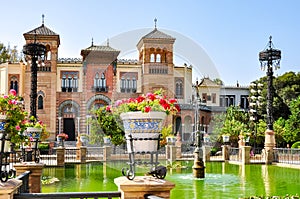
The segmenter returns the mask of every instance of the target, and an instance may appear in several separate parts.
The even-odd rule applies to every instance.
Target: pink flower
[[[111,112],[111,106],[106,106],[106,110],[107,112]]]
[[[8,95],[4,95],[3,98],[6,98],[4,99],[8,98]]]
[[[20,126],[18,125],[15,127],[17,131],[21,130]]]
[[[9,92],[11,95],[16,96],[17,94],[15,90],[13,89],[12,88]]]

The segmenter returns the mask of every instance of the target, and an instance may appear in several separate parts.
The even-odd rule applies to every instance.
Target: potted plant
[[[80,135],[80,140],[83,144],[84,142],[84,145],[87,145],[89,140],[89,135],[85,133],[80,133],[79,137]]]
[[[57,137],[57,141],[62,141],[60,140],[64,141],[67,140],[69,136],[67,135],[69,134],[63,133],[59,133],[58,135],[57,133],[56,139]]]
[[[24,141],[26,137],[22,134],[23,130],[24,132],[25,126],[23,122],[28,112],[24,111],[22,97],[17,96],[15,90],[11,89],[8,95],[6,95],[0,96],[0,139],[1,137],[4,143],[4,140],[11,142],[14,145],[18,145]]]
[[[166,144],[171,145],[175,145],[176,140],[176,136],[173,134],[172,129],[172,125],[170,125],[166,127],[163,127],[161,131],[162,137],[161,141],[160,142],[160,146],[165,146]]]
[[[40,120],[39,120],[33,116],[29,116],[31,117],[23,122],[24,123],[26,128],[25,135],[32,139],[46,139],[49,135],[49,134],[46,130],[46,125]]]
[[[110,144],[111,142],[111,137],[109,136],[104,136],[103,139],[104,144]]]
[[[140,96],[136,98],[131,98],[117,101],[113,106],[107,106],[105,111],[113,114],[119,116],[123,123],[123,125],[127,142],[127,148],[131,148],[129,144],[130,136],[133,138],[133,148],[134,152],[139,152],[148,151],[150,152],[158,150],[158,142],[159,136],[163,126],[163,122],[167,115],[172,114],[176,114],[179,110],[179,106],[176,105],[177,99],[168,99],[162,95],[162,88],[160,90]],[[116,117],[115,121],[118,121],[118,117]]]

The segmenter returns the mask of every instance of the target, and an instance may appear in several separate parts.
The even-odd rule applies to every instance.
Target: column
[[[23,163],[15,164],[14,166],[16,170],[16,176],[20,175],[26,171],[31,171],[30,175],[29,176],[29,192],[32,193],[41,193],[41,181],[42,171],[44,167],[44,164],[42,163],[27,162]]]
[[[123,177],[115,178],[114,181],[122,195],[121,194],[121,199],[144,199],[146,194],[147,195],[151,195],[159,197],[166,199],[170,199],[170,192],[175,186],[175,184],[166,180],[158,179],[153,177],[145,176],[137,176],[132,180],[128,180],[124,175]]]

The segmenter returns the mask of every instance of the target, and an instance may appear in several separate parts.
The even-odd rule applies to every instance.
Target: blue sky
[[[0,42],[6,45],[9,43],[11,47],[17,45],[20,51],[25,42],[23,34],[41,25],[43,13],[45,17],[45,25],[52,30],[60,35],[61,44],[59,48],[59,57],[80,57],[80,50],[89,47],[93,38],[96,45],[103,44],[109,37],[111,46],[123,51],[118,38],[122,38],[132,32],[140,32],[141,36],[154,28],[153,18],[157,18],[157,28],[176,37],[175,46],[175,65],[180,65],[184,62],[192,65],[195,70],[195,77],[201,79],[204,75],[213,78],[218,77],[222,79],[226,85],[234,85],[238,80],[241,85],[247,85],[252,81],[265,76],[265,72],[260,70],[260,64],[258,60],[258,53],[266,48],[270,35],[272,34],[274,46],[282,51],[281,69],[275,71],[275,75],[280,75],[288,71],[300,72],[300,64],[299,54],[300,40],[300,11],[300,2],[296,0],[283,1],[277,0],[254,0],[250,1],[226,0],[219,0],[193,1],[189,0],[181,1],[169,0],[161,1],[157,0],[147,1],[134,0],[122,1],[113,0],[109,1],[96,0],[76,1],[60,1],[56,0],[46,1],[29,0],[27,1],[18,0],[14,1],[4,1],[0,3],[2,18],[0,32]],[[131,46],[126,50],[135,51],[135,46],[140,38],[130,38]],[[131,57],[137,59],[136,54],[126,54],[125,58]],[[202,62],[203,59],[209,59],[209,62]],[[216,73],[210,74],[210,71],[216,71]],[[198,56],[198,60],[191,55]]]

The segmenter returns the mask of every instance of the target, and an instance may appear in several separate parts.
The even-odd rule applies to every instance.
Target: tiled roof
[[[50,35],[48,36],[55,35],[59,35],[48,28],[43,24],[41,26],[30,31],[26,33],[24,33],[24,35],[27,34],[31,34],[36,35],[34,34],[39,35]]]
[[[158,30],[157,29],[156,27],[154,30],[142,37],[142,39],[148,38],[151,39],[176,39],[171,36]]]
[[[111,47],[106,45],[107,46],[97,46],[93,45],[89,47],[84,50],[91,51],[107,51],[105,52],[110,51],[112,52],[113,51],[119,51]]]

